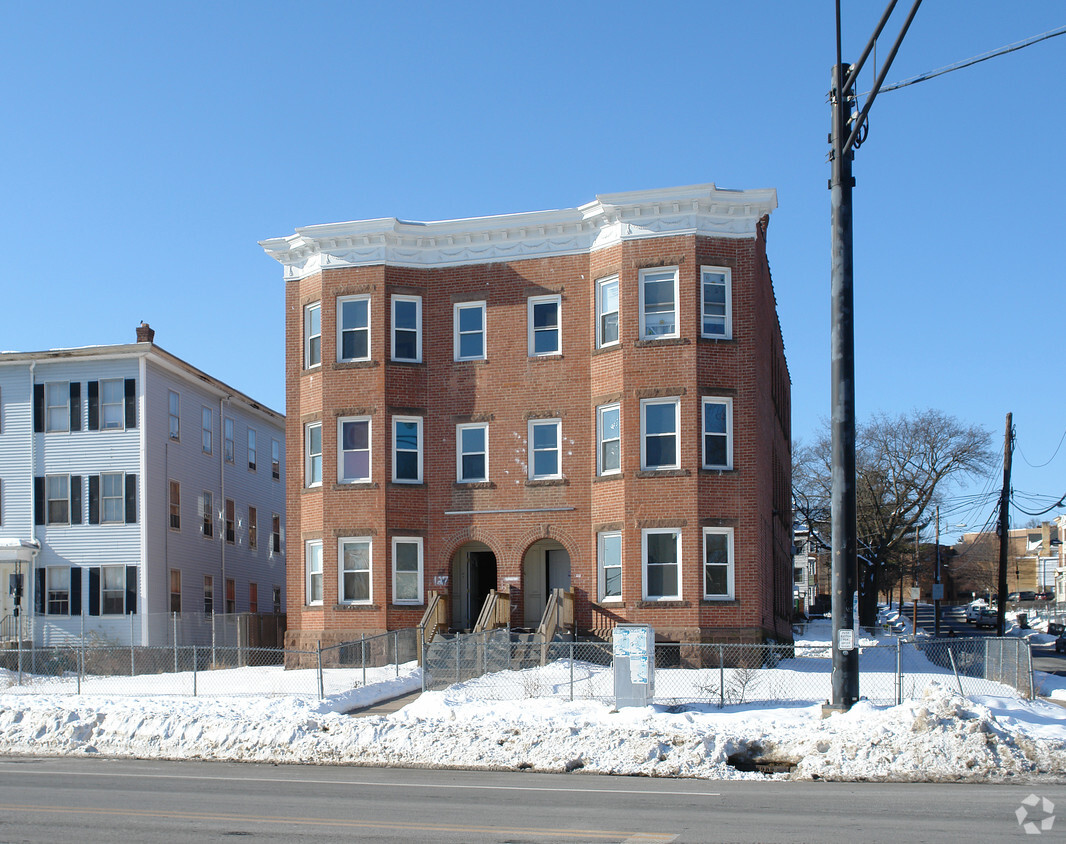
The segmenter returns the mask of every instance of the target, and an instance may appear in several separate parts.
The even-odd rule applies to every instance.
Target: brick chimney
[[[155,332],[146,322],[142,321],[136,328],[136,342],[141,343],[153,343]]]

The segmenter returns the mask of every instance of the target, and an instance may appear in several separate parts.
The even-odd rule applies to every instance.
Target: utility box
[[[649,705],[654,697],[654,629],[647,625],[617,625],[613,631],[613,666],[616,707],[635,706],[643,707]]]

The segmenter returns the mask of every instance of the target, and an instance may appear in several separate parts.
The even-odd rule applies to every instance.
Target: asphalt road
[[[1031,793],[1048,800],[1066,814],[1066,785],[872,784],[798,783],[677,780],[504,772],[499,773],[390,769],[88,759],[0,759],[0,842],[144,842],[229,841],[242,836],[264,841],[469,842],[613,842],[627,844],[736,841],[785,842],[967,842],[1028,838],[1015,813]],[[1026,820],[1039,822],[1049,816],[1042,803],[1027,810]]]

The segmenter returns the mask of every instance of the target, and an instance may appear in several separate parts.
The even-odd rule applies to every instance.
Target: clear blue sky
[[[0,2],[0,84],[4,85],[0,214],[6,258],[0,350],[21,350],[129,342],[142,318],[157,330],[157,344],[280,410],[284,409],[282,269],[256,243],[303,225],[386,216],[427,220],[572,207],[603,193],[709,182],[728,188],[777,188],[780,206],[770,220],[769,251],[793,385],[793,435],[810,441],[829,410],[829,213],[826,96],[834,54],[833,1],[612,3],[58,3]],[[990,429],[1000,450],[1005,413],[1012,410],[1017,430],[1014,489],[1047,505],[1066,492],[1066,445],[1051,459],[1064,432],[1062,276],[1066,36],[880,97],[873,107],[870,135],[856,158],[855,224],[857,403],[859,418],[932,406]],[[1060,27],[1066,20],[1060,0],[930,2],[919,12],[887,81],[898,81]],[[857,60],[884,3],[845,0],[845,59]],[[992,508],[983,504],[949,519],[980,526]],[[877,53],[883,60],[899,24],[893,22]]]

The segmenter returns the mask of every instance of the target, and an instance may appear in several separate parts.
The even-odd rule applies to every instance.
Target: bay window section
[[[399,483],[421,483],[423,466],[422,447],[422,427],[423,421],[421,417],[393,417],[393,481]]]
[[[421,537],[394,537],[392,543],[392,554],[393,604],[412,604],[419,605],[423,603],[423,545]]]
[[[731,270],[728,268],[706,267],[701,268],[701,335],[706,338],[731,339],[732,334],[731,311]]]
[[[372,541],[368,536],[339,539],[340,581],[340,602],[348,604],[369,604],[372,600],[371,562],[372,558]]]
[[[727,470],[732,469],[732,400],[727,398],[709,398],[705,397],[702,402],[703,408],[703,467],[707,469],[718,469]]]
[[[528,301],[527,307],[528,343],[528,355],[533,357],[557,355],[561,353],[561,295],[531,297]]]
[[[641,460],[642,470],[676,469],[680,467],[679,426],[679,398],[647,399],[641,401]]]
[[[323,548],[321,540],[313,540],[305,542],[305,574],[306,604],[311,605],[321,605],[323,601]]]
[[[321,423],[310,423],[305,428],[305,488],[321,486],[322,480],[322,428]]]
[[[486,331],[486,302],[480,301],[455,304],[454,309],[453,325],[454,329],[454,357],[455,361],[486,359],[485,335]]]
[[[413,362],[422,362],[421,327],[421,305],[422,301],[420,296],[397,296],[392,297],[391,303],[392,311],[392,325],[391,356],[394,361]]]
[[[640,339],[655,339],[679,337],[677,313],[678,289],[678,268],[646,270],[640,271]]]
[[[618,343],[619,339],[619,311],[618,276],[614,276],[597,281],[597,290],[596,309],[597,313],[596,336],[596,346],[600,348]]]
[[[600,599],[606,601],[621,600],[622,594],[622,544],[621,533],[617,531],[599,533],[598,538],[598,549],[597,553],[600,572]]]
[[[338,419],[339,463],[338,482],[346,484],[368,482],[371,478],[370,417],[349,417]]]
[[[598,475],[616,474],[620,471],[620,405],[615,404],[598,407],[597,418],[598,463],[597,470]]]
[[[704,550],[704,598],[708,600],[728,600],[734,598],[735,579],[734,572],[734,532],[732,528],[708,528],[703,530]]]
[[[680,531],[676,529],[643,529],[642,534],[642,559],[644,599],[649,601],[666,600],[677,600],[681,598],[680,588],[681,578],[680,566],[681,554],[681,538]]]
[[[337,348],[339,361],[370,360],[370,296],[341,297],[337,303]]]

